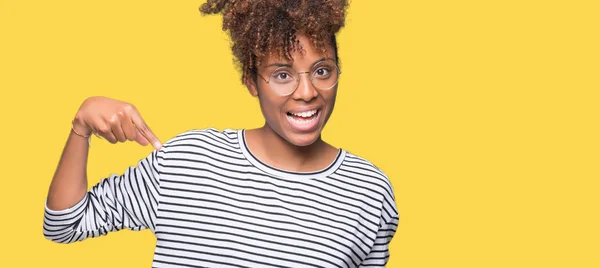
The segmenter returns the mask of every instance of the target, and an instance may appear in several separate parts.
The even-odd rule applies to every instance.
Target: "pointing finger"
[[[134,123],[136,128],[142,136],[146,138],[147,141],[151,143],[156,150],[159,150],[162,146],[162,144],[146,124],[139,113],[135,111],[132,115],[132,120]]]
[[[140,144],[140,145],[145,146],[149,144],[149,142],[138,130],[134,128],[135,133],[136,131],[135,141]]]

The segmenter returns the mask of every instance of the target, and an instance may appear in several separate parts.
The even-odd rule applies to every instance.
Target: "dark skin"
[[[337,85],[330,90],[321,90],[314,87],[310,81],[308,75],[301,74],[298,87],[291,95],[283,97],[275,94],[270,88],[266,81],[260,78],[246,78],[246,85],[251,95],[259,98],[260,107],[265,118],[265,123],[261,128],[246,130],[246,138],[250,151],[263,162],[274,167],[288,171],[307,172],[319,170],[327,167],[333,162],[338,153],[338,149],[322,140],[321,133],[333,111],[337,92]],[[306,36],[298,33],[297,37],[304,51],[292,51],[292,62],[278,57],[267,57],[263,60],[264,64],[258,67],[258,73],[266,78],[279,65],[289,64],[298,72],[310,71],[311,67],[317,62],[325,58],[335,59],[333,47],[328,44],[326,53],[319,53],[314,49]],[[287,119],[287,112],[315,109],[321,109],[316,130],[306,131],[298,131],[292,128]]]

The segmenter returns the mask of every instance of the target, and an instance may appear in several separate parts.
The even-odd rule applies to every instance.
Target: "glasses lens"
[[[282,95],[288,95],[292,93],[295,89],[297,85],[296,72],[292,68],[286,67],[280,67],[271,73],[269,83],[271,87],[277,94]]]
[[[319,89],[324,90],[330,89],[336,84],[338,80],[339,72],[337,66],[334,61],[327,60],[321,62],[314,66],[311,72],[311,79],[315,87]]]

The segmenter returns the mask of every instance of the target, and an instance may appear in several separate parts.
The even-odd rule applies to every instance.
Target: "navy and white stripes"
[[[151,229],[158,238],[152,267],[384,267],[389,258],[388,246],[395,233],[399,218],[395,203],[393,189],[386,175],[367,160],[340,149],[336,159],[326,169],[308,173],[283,171],[263,163],[252,154],[246,145],[243,130],[221,130],[211,129],[191,130],[176,136],[120,175],[112,174],[90,189],[81,201],[71,208],[61,211],[45,210],[44,233],[48,239],[62,243],[71,243],[126,228],[133,230]]]

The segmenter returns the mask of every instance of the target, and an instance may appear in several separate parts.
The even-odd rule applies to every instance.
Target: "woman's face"
[[[298,39],[305,53],[297,51],[292,52],[292,62],[276,57],[270,57],[263,60],[263,64],[258,67],[258,75],[255,83],[248,83],[248,88],[253,96],[258,96],[261,109],[268,127],[290,143],[300,147],[310,145],[320,138],[320,134],[333,111],[337,90],[337,83],[329,89],[317,89],[310,80],[310,76],[313,75],[315,83],[320,87],[317,78],[323,81],[336,70],[327,70],[327,68],[321,68],[323,62],[336,62],[333,47],[329,43],[326,53],[321,54],[314,50],[308,38],[303,35],[298,35]],[[281,86],[286,83],[295,83],[286,72],[279,72],[282,66],[287,66],[294,70],[293,77],[298,77],[299,81],[296,89],[292,94],[285,96],[279,95],[272,90],[272,86]],[[298,74],[297,73],[315,71],[316,74]],[[265,80],[270,80],[268,85]],[[276,69],[278,72],[273,73]]]

